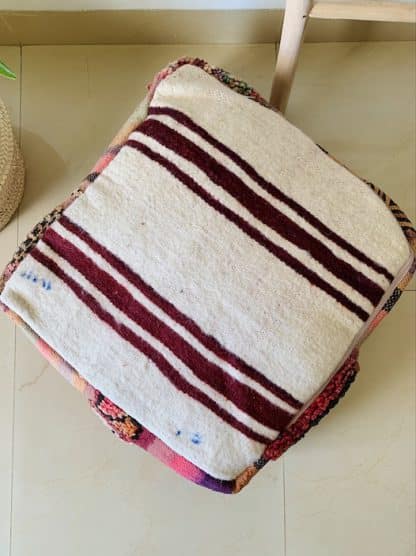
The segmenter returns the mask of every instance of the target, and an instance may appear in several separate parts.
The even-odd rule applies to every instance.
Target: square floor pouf
[[[86,395],[92,408],[121,439],[144,448],[191,481],[224,493],[238,492],[270,460],[276,459],[323,417],[346,391],[358,372],[359,345],[396,303],[415,269],[416,233],[400,208],[376,186],[354,175],[290,123],[247,84],[201,60],[184,58],[168,66],[155,77],[145,98],[78,189],[34,227],[7,266],[0,280],[1,309],[22,327],[45,357],[75,386]]]

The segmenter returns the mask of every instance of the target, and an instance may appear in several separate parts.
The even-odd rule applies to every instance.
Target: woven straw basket
[[[22,155],[13,134],[10,120],[5,106],[0,97],[0,230],[5,226],[12,216],[18,206],[23,194],[24,182],[24,167]]]

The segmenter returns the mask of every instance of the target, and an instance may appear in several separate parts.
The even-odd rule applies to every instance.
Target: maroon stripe
[[[335,276],[343,281],[376,305],[384,293],[382,288],[348,263],[337,257],[322,243],[306,231],[250,188],[236,175],[197,145],[178,132],[158,120],[147,119],[136,129],[142,133],[155,139],[161,144],[197,166],[201,170],[215,183],[231,195],[254,216],[270,228],[301,249],[306,251]]]
[[[52,272],[65,283],[86,306],[101,320],[107,324],[121,337],[151,360],[165,377],[179,390],[202,404],[217,416],[247,437],[263,444],[269,444],[270,440],[262,435],[255,432],[226,411],[199,389],[186,381],[172,365],[155,349],[126,326],[116,321],[112,315],[103,309],[96,299],[69,276],[51,259],[43,253],[36,247],[29,254]]]
[[[264,425],[276,431],[282,430],[293,416],[281,408],[277,406],[248,386],[241,383],[225,372],[222,368],[208,360],[183,338],[133,297],[127,289],[118,282],[73,244],[56,233],[53,229],[49,228],[43,236],[42,240],[57,253],[64,258],[75,268],[92,284],[108,298],[112,304],[163,344],[190,369],[197,377],[219,393],[248,415]]]
[[[168,107],[149,107],[148,113],[151,115],[168,115],[197,134],[232,160],[261,187],[277,199],[284,203],[288,206],[318,230],[323,235],[335,243],[341,248],[348,252],[358,260],[362,262],[371,268],[376,272],[383,275],[391,282],[394,277],[386,268],[372,260],[366,255],[332,230],[300,204],[286,194],[275,185],[263,178],[249,163],[228,147],[210,134],[188,116],[182,112]]]
[[[124,262],[99,243],[87,232],[77,224],[73,222],[64,215],[58,220],[61,225],[84,241],[87,245],[101,256],[114,268],[147,297],[174,320],[189,331],[203,345],[222,359],[287,403],[296,409],[302,408],[302,403],[236,355],[230,352],[224,347],[212,336],[206,334],[195,321],[179,311],[171,302],[164,298],[148,284]]]
[[[272,242],[240,216],[229,209],[214,198],[192,179],[193,178],[186,174],[174,164],[164,157],[143,144],[133,140],[129,140],[124,144],[139,151],[163,167],[177,179],[206,202],[210,206],[236,225],[246,234],[266,249],[284,263],[306,279],[313,285],[323,290],[364,322],[370,316],[366,311],[347,298],[344,294],[336,289],[326,282],[317,274],[308,268],[282,248]]]

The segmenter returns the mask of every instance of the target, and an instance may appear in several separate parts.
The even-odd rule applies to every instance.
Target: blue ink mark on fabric
[[[44,280],[46,279],[42,279],[42,287],[47,290],[50,290],[51,288],[51,282],[49,281]]]
[[[191,441],[192,443],[197,445],[201,443],[202,441],[201,435],[198,433],[194,433],[191,438]]]
[[[52,286],[50,281],[40,277],[31,271],[27,272],[23,270],[20,274],[20,276],[29,280],[33,283],[37,283],[40,282],[42,286],[43,289],[47,290],[51,290]]]

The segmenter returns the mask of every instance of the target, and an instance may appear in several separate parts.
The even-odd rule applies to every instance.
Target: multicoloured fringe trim
[[[76,388],[86,396],[91,407],[103,421],[120,439],[141,447],[156,457],[179,474],[197,484],[222,493],[238,493],[267,462],[279,458],[287,449],[298,441],[330,411],[346,392],[353,381],[359,369],[358,354],[359,347],[365,339],[391,310],[401,295],[416,269],[416,257],[412,266],[396,287],[377,315],[373,318],[364,335],[341,367],[333,376],[324,388],[307,406],[302,408],[292,423],[280,434],[278,438],[266,447],[262,456],[233,480],[227,481],[217,479],[209,475],[170,448],[162,441],[102,394],[90,384],[40,337],[15,313],[0,302],[0,307],[14,322],[22,328],[45,358]],[[41,220],[31,231],[19,247],[0,278],[0,293],[19,264],[42,237],[47,229],[75,199],[84,193],[116,155],[127,140],[129,135],[139,124],[145,116],[138,113],[125,124],[89,174],[69,197]],[[161,81],[184,64],[191,64],[199,67],[235,91],[270,109],[275,110],[261,95],[248,85],[224,70],[211,66],[201,59],[185,57],[174,62],[158,73],[148,87],[147,101],[150,101],[156,88]],[[362,180],[380,197],[395,217],[416,256],[416,233],[409,220],[400,208],[383,192],[372,183]],[[320,147],[327,155],[331,156],[326,150]]]

